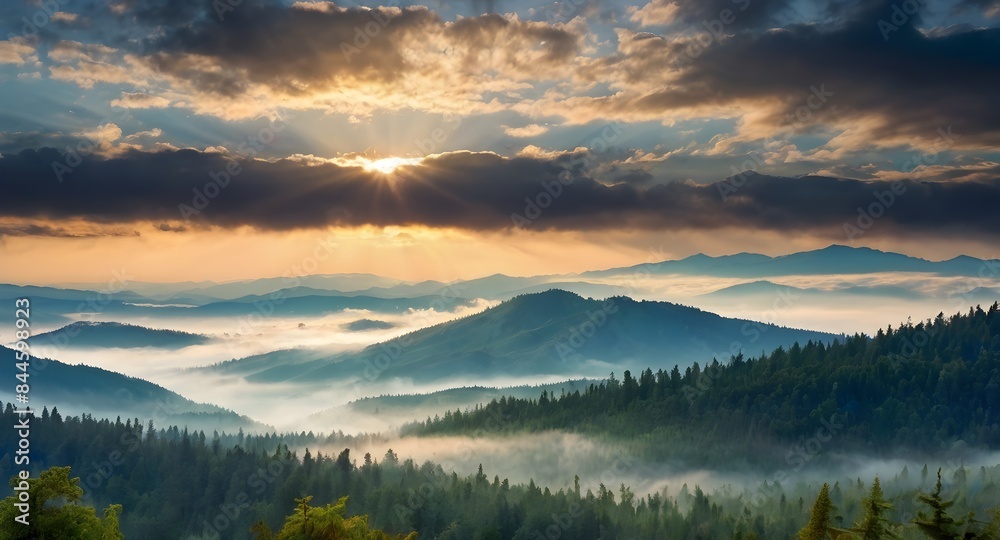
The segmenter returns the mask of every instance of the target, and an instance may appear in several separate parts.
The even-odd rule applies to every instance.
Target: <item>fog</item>
[[[349,309],[320,317],[262,317],[256,318],[210,317],[202,318],[134,317],[125,321],[105,313],[89,314],[75,314],[74,320],[126,323],[156,329],[174,330],[210,336],[214,339],[209,344],[192,346],[177,350],[167,350],[150,347],[138,349],[88,348],[75,347],[70,336],[61,344],[42,341],[32,347],[36,356],[53,358],[69,363],[80,363],[117,371],[136,377],[150,378],[174,371],[285,349],[301,348],[323,350],[331,354],[358,349],[379,342],[389,340],[412,331],[483,311],[497,303],[483,300],[471,306],[458,308],[454,311],[414,310],[404,313],[381,313],[365,310]],[[383,330],[348,331],[341,326],[359,319],[374,319],[396,324],[394,328]]]
[[[360,442],[355,445],[333,444],[309,449],[336,456],[345,448],[350,448],[352,458],[361,463],[366,452],[381,462],[387,450],[392,449],[401,460],[412,459],[418,465],[428,461],[463,476],[475,474],[480,463],[490,482],[496,474],[502,479],[508,478],[512,484],[533,481],[552,490],[573,489],[574,475],[579,475],[581,491],[592,490],[596,492],[601,483],[617,494],[622,482],[638,496],[655,493],[676,496],[684,484],[692,491],[697,485],[707,493],[726,491],[730,493],[755,492],[778,481],[786,489],[804,485],[817,487],[824,482],[853,481],[859,478],[867,484],[876,476],[891,479],[907,466],[913,487],[918,485],[920,469],[926,464],[932,472],[941,466],[948,477],[959,466],[975,469],[1000,463],[1000,452],[942,452],[940,456],[881,458],[838,449],[836,438],[804,465],[797,467],[781,462],[781,457],[787,450],[782,447],[774,455],[777,466],[766,468],[738,467],[730,463],[720,463],[717,468],[694,468],[675,463],[654,463],[643,459],[627,444],[600,441],[578,434],[553,431],[505,437],[404,437],[375,442]]]
[[[974,289],[1000,289],[1000,279],[945,276],[929,273],[884,273],[832,275],[778,276],[763,279],[780,286],[810,289],[806,293],[710,294],[732,286],[756,282],[763,278],[729,278],[682,275],[653,275],[639,272],[632,276],[605,278],[578,278],[587,282],[614,286],[622,294],[638,299],[666,301],[697,307],[723,316],[767,322],[779,325],[837,333],[853,334],[857,332],[872,334],[889,324],[896,326],[910,318],[915,322],[936,316],[940,312],[950,315],[978,304],[987,304],[1000,299],[1000,294],[990,294],[988,290],[970,294]]]
[[[386,341],[421,328],[477,313],[494,305],[497,301],[480,300],[452,311],[412,310],[401,314],[351,309],[319,317],[136,317],[122,321],[107,313],[71,314],[74,320],[113,321],[211,336],[210,343],[173,350],[148,347],[139,349],[85,348],[74,346],[71,336],[60,345],[42,342],[34,346],[34,354],[73,364],[82,363],[149,380],[193,400],[225,407],[281,429],[358,432],[391,431],[403,424],[445,412],[431,405],[413,408],[405,414],[375,415],[342,408],[321,415],[311,416],[366,396],[424,393],[462,386],[508,386],[549,383],[576,377],[605,376],[616,367],[595,361],[578,372],[549,377],[459,377],[418,384],[406,379],[380,378],[376,384],[361,385],[352,380],[339,382],[251,383],[237,376],[192,369],[224,361],[286,349],[295,349],[329,356]],[[889,324],[897,326],[911,317],[914,322],[935,316],[940,310],[949,315],[983,300],[965,293],[976,287],[1000,288],[1000,281],[913,273],[880,273],[852,275],[785,276],[770,279],[779,285],[809,290],[784,294],[781,289],[747,294],[708,294],[721,289],[754,280],[676,275],[646,275],[601,279],[587,278],[587,282],[618,286],[621,293],[640,299],[662,300],[691,305],[722,315],[829,332],[872,333]],[[343,325],[363,318],[393,323],[394,328],[359,331],[346,331]],[[880,288],[878,294],[853,290],[859,288]],[[477,401],[462,402],[461,408],[473,406]],[[717,356],[724,359],[729,354],[723,350]],[[35,335],[46,329],[33,328]]]

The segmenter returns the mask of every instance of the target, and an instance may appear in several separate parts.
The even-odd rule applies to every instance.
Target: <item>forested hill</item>
[[[830,345],[815,342],[778,349],[759,358],[730,357],[724,365],[715,360],[705,367],[696,365],[684,371],[645,370],[637,377],[626,371],[622,380],[613,378],[579,392],[557,396],[544,393],[537,399],[499,399],[475,411],[449,412],[443,417],[405,428],[411,434],[448,434],[473,433],[483,425],[499,425],[498,433],[559,429],[642,440],[647,452],[675,458],[687,451],[689,459],[711,459],[710,454],[725,448],[735,456],[750,456],[755,448],[766,452],[775,442],[800,440],[831,424],[837,432],[838,447],[886,454],[959,448],[1000,448],[1000,309],[996,303],[986,311],[979,308],[947,318],[941,314],[934,320],[881,330],[873,337],[858,335]]]
[[[587,540],[632,539],[726,540],[789,539],[805,527],[870,523],[867,498],[877,493],[869,478],[829,477],[813,484],[801,477],[781,488],[776,481],[757,488],[735,488],[707,493],[697,486],[673,485],[650,494],[634,493],[618,474],[638,464],[616,457],[602,477],[607,481],[592,489],[575,482],[564,488],[510,482],[506,477],[509,471],[479,469],[475,474],[449,472],[430,462],[417,463],[388,449],[384,454],[358,456],[343,448],[358,441],[341,435],[218,435],[172,428],[154,429],[138,419],[96,420],[92,416],[68,417],[46,411],[31,420],[31,478],[37,479],[52,466],[72,467],[68,477],[79,477],[78,485],[63,480],[46,493],[52,498],[74,490],[86,506],[118,508],[120,529],[129,540],[223,539],[240,540],[272,538],[394,540],[383,534],[323,534],[317,522],[310,534],[298,533],[305,525],[285,518],[308,502],[310,519],[334,513],[352,516],[349,524],[370,526],[404,536],[416,531],[420,539],[455,540]],[[879,504],[882,526],[901,533],[901,540],[934,538],[1000,540],[1000,511],[996,510],[1000,483],[1000,465],[972,469],[963,467],[946,470],[947,487],[941,498],[921,498],[935,485],[928,467],[885,477],[881,485],[893,505]],[[36,528],[47,524],[57,532],[49,537],[12,528],[14,491],[0,488],[0,538],[66,538],[71,525],[85,525],[85,513],[95,522],[94,510],[75,506],[72,498],[44,510],[33,504]],[[9,478],[22,468],[13,461],[17,431],[0,429],[0,477]],[[923,513],[932,513],[948,535],[920,532]],[[18,417],[9,404],[0,409],[0,423],[13,426]],[[52,523],[56,517],[73,513],[73,523]],[[98,532],[81,538],[121,538]],[[826,501],[825,521],[814,509]],[[966,524],[963,517],[974,511],[978,519]],[[885,535],[860,535],[849,538],[889,538]],[[265,529],[276,530],[286,523],[282,533],[272,536]],[[833,488],[820,490],[819,483],[828,481]],[[296,451],[304,443],[313,450]],[[321,453],[318,444],[332,450]]]
[[[668,366],[678,363],[685,366],[716,351],[770,351],[779,346],[807,340],[833,341],[837,335],[724,317],[690,307],[667,302],[639,301],[623,296],[603,300],[587,299],[566,291],[553,289],[544,292],[522,295],[474,315],[424,328],[390,341],[373,345],[363,350],[292,365],[278,365],[247,378],[256,382],[305,381],[352,379],[371,372],[371,366],[382,368],[375,375],[378,379],[395,377],[420,381],[440,381],[455,377],[520,376],[561,375],[567,378],[602,374],[597,365],[611,365],[623,368],[656,364]]]
[[[140,326],[115,322],[78,321],[54,331],[36,335],[30,341],[34,344],[89,348],[125,348],[156,347],[168,349],[179,349],[190,346],[208,343],[212,339],[207,336],[172,330],[156,329]]]

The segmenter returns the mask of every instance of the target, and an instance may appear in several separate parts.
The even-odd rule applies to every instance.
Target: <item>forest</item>
[[[582,487],[578,477],[559,490],[529,482],[511,482],[504,470],[460,474],[428,461],[418,463],[387,448],[382,455],[353,455],[349,448],[359,441],[389,445],[386,435],[205,433],[134,418],[100,419],[90,415],[68,416],[46,409],[32,422],[32,478],[59,478],[64,494],[52,509],[80,506],[94,532],[82,538],[113,538],[117,529],[127,538],[322,538],[325,531],[347,526],[362,538],[416,534],[417,538],[492,540],[656,538],[701,539],[797,538],[999,538],[1000,465],[965,466],[962,457],[996,448],[1000,339],[1000,307],[990,308],[850,338],[843,343],[798,345],[753,359],[735,356],[725,365],[693,366],[684,373],[646,370],[590,385],[585,391],[555,396],[546,391],[537,399],[503,399],[407,427],[412,436],[454,432],[495,439],[497,445],[525,430],[571,429],[598,438],[629,441],[648,459],[681,458],[685,463],[748,468],[765,480],[748,485],[669,485],[653,493],[636,493],[612,471],[598,487]],[[780,463],[788,444],[807,444],[822,427],[842,450],[923,460],[921,468],[898,467],[880,478],[799,472],[769,475]],[[0,456],[0,473],[11,478],[15,470],[11,451]],[[6,403],[0,421],[13,426],[17,413]],[[4,449],[14,448],[11,429],[1,434]],[[23,538],[4,521],[2,538]],[[0,512],[11,512],[12,497],[0,504]],[[319,447],[345,450],[322,454]]]
[[[242,435],[219,437],[170,428],[150,430],[138,421],[98,420],[88,416],[63,418],[56,410],[37,421],[39,448],[55,450],[38,456],[38,467],[46,471],[52,463],[70,464],[63,477],[78,476],[76,496],[66,500],[106,508],[104,520],[115,519],[125,538],[264,538],[295,517],[303,505],[347,518],[394,536],[416,533],[418,538],[461,539],[546,539],[677,538],[681,539],[792,538],[810,526],[838,535],[857,535],[874,510],[887,535],[872,538],[984,538],[997,538],[1000,514],[994,514],[1000,495],[1000,465],[972,470],[962,465],[946,472],[947,490],[934,485],[934,472],[903,470],[882,482],[877,494],[872,479],[842,478],[822,489],[810,481],[764,482],[754,490],[729,487],[707,494],[698,486],[681,485],[641,497],[625,485],[552,491],[533,482],[516,485],[482,470],[464,477],[428,462],[418,464],[389,450],[380,458],[367,455],[356,460],[347,449],[335,456],[292,451],[280,436]],[[26,538],[10,527],[13,497],[0,502],[5,521],[0,538]],[[921,525],[945,530],[945,536],[929,536]],[[11,474],[10,455],[2,457],[2,471]],[[15,414],[7,406],[1,420],[11,421]]]
[[[959,459],[967,449],[1000,449],[1000,306],[995,303],[986,310],[978,307],[967,313],[879,330],[875,336],[855,335],[828,345],[815,341],[747,359],[740,355],[731,356],[724,364],[715,359],[703,367],[696,363],[685,370],[646,369],[636,377],[626,370],[621,381],[613,373],[606,381],[589,385],[585,390],[559,395],[543,392],[538,399],[501,398],[469,411],[456,410],[403,428],[404,433],[417,435],[474,434],[502,437],[520,432],[556,429],[636,442],[636,451],[648,459],[682,459],[695,466],[731,461],[774,467],[775,444],[809,440],[822,430],[836,436],[838,448],[862,450],[874,456],[928,456],[944,451]]]

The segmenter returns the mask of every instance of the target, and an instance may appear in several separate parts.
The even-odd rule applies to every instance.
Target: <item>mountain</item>
[[[398,325],[384,321],[368,319],[360,319],[341,325],[344,329],[352,332],[372,330],[382,330],[394,328]]]
[[[50,342],[63,346],[83,348],[132,348],[151,347],[169,349],[180,349],[188,346],[205,344],[211,341],[211,337],[172,330],[155,329],[115,322],[102,322],[80,321],[50,332],[35,335],[29,340],[33,344]]]
[[[831,334],[786,328],[744,320],[726,318],[694,308],[664,302],[636,301],[626,297],[615,297],[603,301],[587,299],[565,291],[552,290],[518,297],[477,314],[424,329],[359,351],[290,365],[278,365],[247,378],[254,381],[273,382],[288,380],[374,380],[384,377],[397,377],[423,381],[437,381],[460,377],[564,375],[571,376],[605,376],[610,371],[624,367],[650,364],[657,366],[689,365],[695,361],[708,361],[714,356],[725,358],[740,351],[756,354],[798,341],[830,341],[837,337]]]
[[[977,287],[960,295],[962,298],[967,300],[972,303],[992,304],[994,302],[1000,300],[1000,288],[982,287]]]
[[[278,277],[213,284],[208,286],[185,289],[175,294],[197,294],[222,299],[233,299],[249,295],[264,295],[280,289],[295,287],[307,287],[317,289],[340,291],[357,291],[374,287],[389,287],[405,283],[403,281],[370,274],[330,274],[326,275],[313,275],[294,277]]]
[[[94,290],[68,289],[43,286],[0,284],[0,299],[30,298],[39,296],[54,299],[82,302],[95,301],[99,300],[101,296],[105,294]],[[135,302],[151,302],[149,298],[127,290],[114,293],[115,298],[120,301]]]
[[[463,410],[488,403],[502,397],[535,398],[545,390],[553,395],[585,390],[592,380],[580,379],[548,384],[504,387],[467,386],[420,394],[385,395],[360,399],[309,415],[309,421],[326,429],[343,424],[345,418],[350,418],[357,423],[362,420],[366,430],[380,432],[394,429],[406,423],[438,415],[448,411],[458,409]]]
[[[330,353],[321,349],[295,348],[297,349],[282,349],[242,358],[229,360],[206,366],[191,368],[187,371],[231,375],[241,377],[246,377],[272,368],[276,366],[289,366],[329,357]]]
[[[797,294],[804,294],[808,292],[817,292],[813,290],[783,285],[765,280],[760,280],[752,282],[739,284],[723,288],[700,296],[706,298],[734,298],[760,295]]]
[[[976,276],[985,269],[995,274],[1000,270],[1000,261],[994,260],[987,261],[965,256],[937,262],[890,252],[885,252],[865,247],[852,247],[840,245],[832,245],[822,249],[774,257],[759,254],[743,253],[718,257],[699,254],[679,260],[654,263],[582,273],[581,277],[608,277],[634,274],[639,272],[749,278],[795,275],[857,274],[887,272],[927,272],[953,276]]]
[[[86,312],[92,313],[101,311],[110,304],[121,305],[125,302],[145,303],[153,300],[130,291],[122,291],[114,293],[112,302],[111,295],[92,290],[72,289],[26,285],[0,284],[0,304],[13,305],[14,299],[27,298],[31,300],[32,312],[31,319],[33,323],[49,326],[61,325],[71,321],[67,314]]]
[[[491,419],[505,419],[501,434],[563,430],[635,442],[632,451],[661,461],[685,459],[694,467],[707,466],[709,454],[716,454],[716,464],[766,454],[779,468],[788,466],[789,444],[802,444],[826,429],[825,439],[836,438],[833,448],[842,455],[860,452],[892,459],[921,458],[938,453],[949,458],[975,451],[1000,450],[1000,302],[951,316],[879,330],[874,336],[856,334],[828,345],[816,342],[781,349],[756,357],[740,357],[675,372],[655,368],[632,371],[574,394],[500,400],[471,411],[452,413],[402,432],[432,435],[467,435]]]
[[[113,419],[117,416],[151,418],[159,425],[185,425],[192,429],[236,431],[241,428],[256,431],[273,429],[250,418],[214,405],[197,403],[151,382],[91,366],[66,364],[56,360],[32,357],[29,363],[30,406],[34,409],[57,406],[64,414],[88,413],[95,416]],[[16,367],[15,350],[0,346],[0,360],[6,378],[14,382],[14,375],[22,372]],[[13,397],[14,384],[0,387],[0,400],[11,402]]]
[[[411,310],[442,309],[451,310],[459,307],[472,305],[474,301],[461,298],[444,298],[437,296],[425,296],[409,298],[380,298],[368,296],[302,296],[293,298],[267,297],[262,300],[216,302],[192,308],[177,308],[175,313],[169,308],[155,308],[161,315],[212,316],[248,316],[252,314],[267,316],[319,316],[342,311],[346,309],[363,310],[386,313],[399,313]]]
[[[312,296],[286,297],[268,294],[244,297],[239,300],[215,301],[200,305],[187,305],[127,302],[117,297],[101,297],[89,301],[36,297],[31,298],[33,310],[41,315],[62,315],[80,313],[102,313],[121,318],[130,317],[208,317],[291,316],[308,317],[324,315],[350,309],[395,313],[424,309],[450,310],[473,304],[473,300],[435,295],[409,298],[380,298],[368,296]]]
[[[761,297],[768,299],[783,297],[790,297],[798,300],[807,298],[816,300],[825,299],[850,298],[850,296],[861,296],[875,298],[893,298],[903,300],[917,301],[926,299],[927,295],[917,291],[894,285],[850,286],[833,289],[802,288],[779,284],[771,281],[763,280],[756,281],[729,286],[709,293],[699,295],[699,298],[714,300],[729,300]]]

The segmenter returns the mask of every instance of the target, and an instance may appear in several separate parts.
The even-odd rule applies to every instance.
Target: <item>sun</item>
[[[375,160],[362,165],[366,170],[378,172],[387,175],[394,173],[400,167],[406,165],[413,165],[419,163],[422,158],[412,158],[389,157]]]

